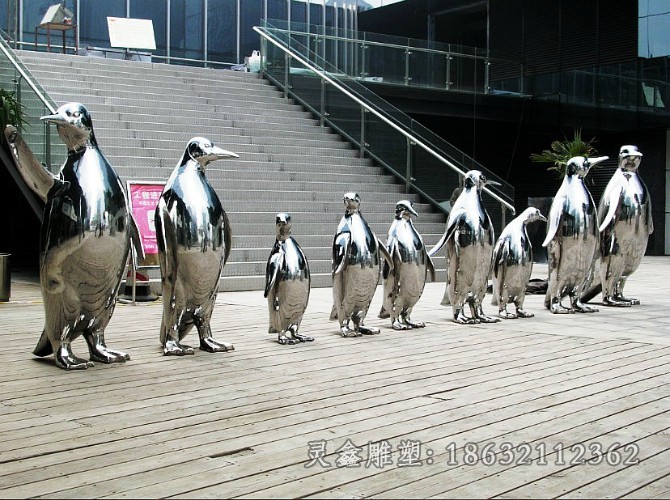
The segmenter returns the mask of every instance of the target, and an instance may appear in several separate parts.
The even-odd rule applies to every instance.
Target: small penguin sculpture
[[[447,222],[444,234],[440,240],[427,254],[432,257],[446,245],[447,271],[447,281],[445,295],[452,307],[454,322],[462,324],[489,323],[498,322],[499,318],[490,317],[484,314],[482,305],[487,289],[488,281],[492,268],[493,247],[495,240],[493,225],[481,199],[481,192],[486,184],[498,185],[498,182],[488,180],[483,173],[477,170],[471,170],[464,176],[463,189],[454,203]],[[471,316],[466,316],[463,309],[466,302],[470,306]]]
[[[7,126],[5,134],[18,169],[27,184],[45,203],[41,233],[40,278],[45,314],[45,328],[33,353],[38,356],[46,356],[53,353],[56,366],[65,369],[84,369],[93,366],[93,361],[108,363],[124,362],[130,358],[127,354],[106,347],[104,331],[112,316],[132,241],[139,257],[143,256],[137,228],[130,212],[125,190],[118,176],[99,148],[94,134],[91,116],[83,104],[71,102],[59,107],[55,114],[42,117],[43,121],[56,124],[58,134],[68,148],[68,156],[57,177],[42,167],[14,126]],[[72,352],[71,343],[81,334],[88,344],[90,361],[78,357]]]
[[[534,313],[526,312],[523,308],[527,286],[532,273],[533,263],[533,252],[531,242],[526,229],[527,224],[537,221],[548,221],[537,208],[529,207],[506,226],[497,241],[493,253],[493,303],[498,305],[500,317],[505,319],[526,318],[534,317]],[[516,305],[516,313],[507,312],[507,304],[511,301]]]
[[[266,267],[266,282],[264,294],[268,301],[269,315],[269,333],[278,335],[278,344],[295,344],[301,342],[314,341],[313,337],[299,334],[298,330],[309,300],[311,279],[308,262],[301,248],[291,235],[291,216],[287,213],[277,213],[276,218],[276,240],[269,257]]]
[[[414,328],[422,328],[426,325],[422,322],[415,322],[411,320],[410,315],[414,306],[422,296],[428,272],[434,282],[435,276],[435,271],[432,260],[428,255],[422,238],[415,228],[411,216],[419,217],[412,204],[409,200],[400,200],[395,207],[395,217],[389,229],[386,247],[393,260],[393,271],[385,261],[382,265],[382,277],[384,281],[384,301],[378,317],[383,318],[391,318],[392,328],[396,330],[404,330]]]
[[[160,339],[165,355],[186,355],[195,353],[192,348],[180,343],[194,325],[198,330],[201,350],[208,352],[221,352],[235,350],[231,344],[217,341],[212,336],[210,321],[219,285],[220,276],[231,249],[232,235],[229,222],[218,196],[205,176],[205,168],[213,161],[225,158],[238,158],[236,154],[220,148],[204,137],[194,137],[188,143],[182,158],[173,171],[165,186],[156,208],[155,221],[163,290],[163,312]]]
[[[392,272],[393,262],[387,250],[370,228],[359,211],[360,199],[358,193],[348,192],[344,196],[345,213],[340,222],[333,240],[332,251],[333,307],[330,317],[331,320],[338,320],[341,335],[345,337],[366,334],[377,334],[381,331],[377,328],[364,326],[363,323],[380,279],[380,260],[385,258]],[[354,324],[354,328],[349,327],[351,320]]]
[[[567,161],[565,176],[552,202],[548,219],[548,231],[542,247],[547,247],[549,275],[547,292],[545,298],[545,305],[552,313],[559,314],[577,312],[597,312],[597,308],[582,303],[581,297],[592,277],[599,241],[597,215],[593,199],[584,182],[584,178],[593,166],[607,159],[607,156],[589,158],[578,156]],[[566,295],[570,297],[571,307],[564,307],[560,300]]]
[[[637,171],[643,156],[635,145],[625,145],[620,148],[617,168],[609,182],[600,201],[598,212],[600,223],[600,279],[602,286],[602,304],[608,306],[628,306],[639,304],[639,299],[623,297],[623,289],[627,279],[638,267],[646,251],[649,235],[653,233],[653,224],[649,191]]]

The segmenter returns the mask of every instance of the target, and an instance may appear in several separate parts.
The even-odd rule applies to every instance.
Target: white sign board
[[[107,17],[108,27],[111,47],[120,48],[128,48],[152,50],[156,49],[154,33],[152,20],[127,18]]]

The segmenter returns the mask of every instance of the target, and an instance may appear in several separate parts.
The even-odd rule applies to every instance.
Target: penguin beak
[[[487,180],[486,183],[486,185],[491,185],[499,187],[503,186],[502,185],[502,184],[496,181],[491,180]]]
[[[209,150],[205,152],[206,155],[212,157],[212,161],[214,160],[232,158],[239,158],[238,154],[223,149],[216,146],[212,146]]]
[[[539,213],[537,221],[538,220],[543,221],[543,222],[547,222],[548,221],[546,217],[544,215],[540,214]]]
[[[586,160],[586,164],[585,166],[589,169],[602,162],[603,161],[607,160],[610,158],[607,156],[600,156],[602,157],[589,158]]]
[[[410,206],[406,206],[406,211],[413,215],[413,216],[418,217],[418,213]]]

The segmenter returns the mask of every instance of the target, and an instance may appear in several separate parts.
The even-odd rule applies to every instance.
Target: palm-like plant
[[[23,105],[19,103],[15,96],[15,91],[8,91],[0,87],[0,135],[4,136],[4,128],[9,124],[16,126],[17,128],[21,128],[25,121],[23,114]]]
[[[542,153],[530,155],[530,159],[535,162],[546,163],[552,163],[546,170],[553,170],[564,176],[567,163],[570,158],[577,156],[591,157],[597,155],[598,153],[594,146],[595,137],[588,141],[584,141],[581,136],[581,128],[574,131],[573,139],[566,138],[562,141],[557,140],[552,142],[550,150],[543,150]]]

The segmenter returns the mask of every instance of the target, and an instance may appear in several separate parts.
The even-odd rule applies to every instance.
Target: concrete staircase
[[[445,215],[432,212],[429,205],[420,203],[414,195],[406,195],[402,186],[367,159],[359,158],[358,152],[298,105],[283,97],[275,88],[255,74],[230,71],[27,51],[16,51],[22,62],[58,105],[71,101],[82,102],[90,111],[99,145],[123,180],[165,181],[182,155],[187,141],[194,136],[205,136],[219,146],[239,154],[240,159],[219,161],[208,166],[207,177],[219,195],[230,220],[234,236],[230,259],[224,269],[220,290],[259,290],[264,288],[266,261],[275,239],[274,226],[275,213],[284,211],[292,214],[293,234],[309,260],[313,287],[331,286],[331,242],[343,210],[342,195],[349,191],[358,192],[362,199],[361,211],[375,233],[384,242],[398,199],[411,199],[420,215],[415,224],[429,247],[437,242],[444,229]],[[436,263],[439,279],[444,279],[444,260],[441,256]]]

